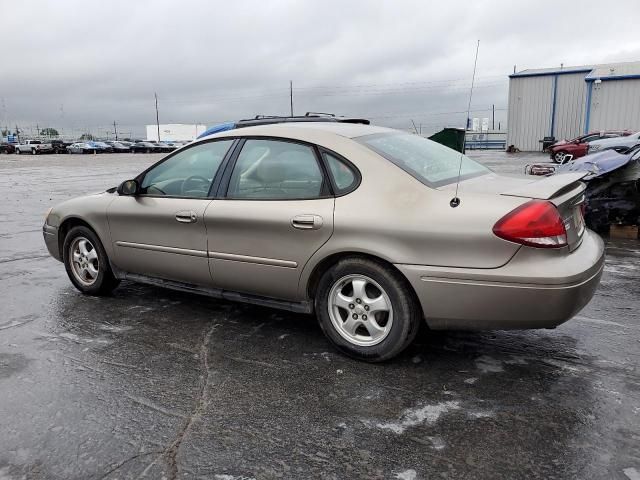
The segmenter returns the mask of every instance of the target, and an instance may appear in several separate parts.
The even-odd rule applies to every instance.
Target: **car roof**
[[[213,138],[217,138],[245,136],[269,136],[299,139],[303,140],[307,137],[313,137],[317,139],[318,135],[327,137],[338,136],[349,138],[354,138],[372,134],[398,132],[397,130],[376,126],[360,124],[329,122],[291,122],[287,123],[282,123],[247,127],[216,133],[198,140],[198,142]]]

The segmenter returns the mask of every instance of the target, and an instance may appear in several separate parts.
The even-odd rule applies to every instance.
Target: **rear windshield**
[[[488,168],[452,149],[440,144],[417,135],[397,132],[360,136],[354,139],[395,164],[426,185],[432,187],[438,187],[455,182],[460,169],[460,179],[464,180],[486,174],[490,172]]]

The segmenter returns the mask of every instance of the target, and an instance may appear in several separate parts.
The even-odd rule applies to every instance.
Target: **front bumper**
[[[62,258],[60,254],[59,241],[58,228],[45,223],[43,226],[43,235],[46,246],[51,256],[55,257],[58,261],[62,261]]]
[[[586,230],[581,245],[570,254],[565,250],[552,251],[525,247],[521,248],[507,264],[495,269],[473,269],[403,265],[396,265],[411,283],[418,297],[429,327],[433,329],[460,329],[467,330],[552,328],[572,318],[591,300],[599,283],[604,265],[604,245],[602,239],[590,230]]]

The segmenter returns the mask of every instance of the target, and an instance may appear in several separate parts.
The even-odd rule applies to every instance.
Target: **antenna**
[[[477,62],[479,47],[480,40],[478,40],[477,43],[473,72],[468,105],[466,120],[464,131],[466,138],[466,131],[468,126],[470,111],[470,107],[472,99],[475,77]],[[460,205],[461,202],[458,196],[458,191],[460,180],[462,164],[463,157],[464,151],[464,138],[463,143],[462,151],[460,154],[459,169],[456,183],[456,187],[454,197],[450,201],[450,206],[454,208]]]

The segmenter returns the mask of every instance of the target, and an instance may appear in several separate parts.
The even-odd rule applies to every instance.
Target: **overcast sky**
[[[158,93],[161,123],[212,123],[264,114],[289,114],[289,80],[293,81],[295,114],[316,111],[371,118],[374,123],[401,128],[410,128],[412,119],[427,132],[446,126],[464,126],[466,108],[477,38],[481,40],[471,117],[490,117],[491,104],[496,106],[496,126],[505,124],[509,74],[518,69],[640,60],[640,11],[637,0],[583,1],[486,1],[464,2],[315,0],[207,1],[169,0],[91,1],[87,0],[23,1],[0,0],[2,60],[0,64],[0,126],[18,124],[25,129],[50,126],[70,132],[87,129],[101,135],[114,120],[125,130],[141,136],[145,124],[155,123],[154,92]]]

